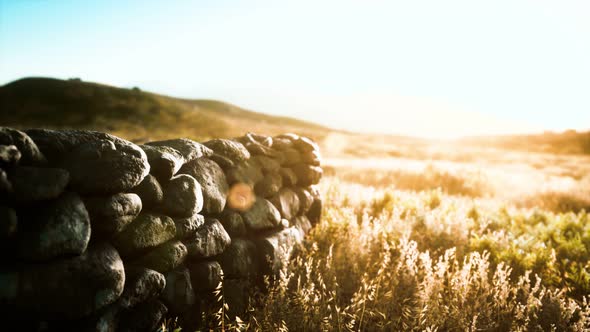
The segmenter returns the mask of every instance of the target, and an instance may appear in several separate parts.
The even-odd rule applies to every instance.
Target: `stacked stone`
[[[256,286],[264,287],[263,276],[277,276],[290,255],[293,248],[320,218],[321,208],[321,199],[316,185],[321,177],[319,147],[309,139],[292,134],[272,137],[250,134],[234,139],[245,148],[241,153],[242,159],[226,163],[228,156],[222,147],[221,140],[215,140],[207,144],[216,153],[211,157],[222,165],[227,175],[228,183],[232,189],[244,185],[253,188],[254,199],[246,198],[246,206],[233,206],[229,204],[218,218],[231,236],[232,241],[229,247],[218,259],[225,276],[224,283],[224,293],[231,315],[239,314],[247,309],[247,293]],[[230,192],[230,203],[234,193]]]
[[[45,130],[31,130],[26,133],[8,128],[0,128],[0,175],[0,195],[3,262],[0,273],[0,305],[7,320],[23,330],[36,330],[91,323],[113,310],[115,302],[128,303],[129,309],[138,301],[126,286],[132,284],[133,278],[128,277],[119,252],[107,239],[130,223],[142,208],[140,198],[132,194],[120,194],[138,185],[148,173],[149,167],[145,153],[135,145],[107,134],[87,132],[57,132]],[[94,218],[90,200],[103,205],[104,221]]]
[[[57,131],[37,129],[23,131],[0,127],[0,243],[3,262],[0,272],[0,307],[19,326],[32,329],[61,330],[65,328],[92,331],[151,331],[165,317],[180,317],[180,324],[190,329],[200,324],[200,313],[210,305],[212,291],[223,281],[223,290],[233,314],[244,312],[248,293],[267,275],[277,275],[294,247],[320,218],[321,200],[316,186],[321,176],[319,148],[311,140],[291,134],[272,137],[249,134],[233,140],[215,139],[202,144],[186,139],[151,142],[140,146],[108,134],[88,131]]]

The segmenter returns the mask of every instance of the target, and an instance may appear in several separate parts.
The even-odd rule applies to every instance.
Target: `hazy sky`
[[[182,97],[220,99],[257,111],[293,116],[337,127],[360,131],[375,131],[436,137],[545,130],[590,129],[590,1],[580,0],[407,1],[304,1],[132,1],[0,0],[0,85],[24,76],[74,77],[125,87],[138,86],[145,90]]]

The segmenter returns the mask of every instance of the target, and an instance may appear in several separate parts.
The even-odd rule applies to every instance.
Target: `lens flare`
[[[243,183],[236,183],[230,188],[227,199],[227,203],[229,207],[235,210],[242,211],[249,210],[254,203],[256,199],[253,190],[251,186]]]

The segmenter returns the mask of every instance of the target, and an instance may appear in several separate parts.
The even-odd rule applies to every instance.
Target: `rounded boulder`
[[[182,154],[174,148],[167,146],[163,146],[141,145],[140,147],[146,154],[150,167],[150,174],[162,181],[166,181],[176,174],[184,162],[184,158]]]
[[[18,149],[15,145],[0,145],[0,167],[5,168],[14,166],[18,164],[22,155]]]
[[[34,140],[52,165],[66,169],[70,174],[70,185],[73,190],[85,194],[113,194],[127,191],[139,184],[149,172],[150,168],[145,152],[136,145],[130,142],[106,133],[82,130],[69,130],[57,131],[45,129],[33,129],[26,132]]]
[[[109,237],[121,231],[138,216],[142,209],[142,201],[138,195],[131,193],[120,193],[115,195],[105,196],[94,196],[84,198],[84,202],[89,214],[92,226],[93,236],[102,237]]]
[[[183,263],[187,255],[187,248],[181,241],[170,241],[159,246],[151,250],[151,251],[135,260],[131,264],[140,266],[157,271],[161,273],[165,273],[174,269]]]
[[[161,211],[166,214],[175,217],[189,217],[200,212],[203,208],[203,195],[201,187],[197,180],[191,176],[186,174],[181,174],[175,176],[166,183],[162,185],[163,192],[164,194],[161,206]]]
[[[198,158],[186,164],[180,169],[180,173],[190,175],[197,180],[201,187],[203,196],[203,213],[208,214],[215,214],[220,213],[224,209],[228,192],[228,186],[225,174],[222,168],[215,162],[207,158]]]
[[[20,162],[24,165],[42,165],[46,163],[46,158],[40,150],[35,142],[25,133],[15,129],[4,127],[0,127],[0,145],[14,145],[20,153]]]
[[[227,139],[214,139],[203,143],[203,144],[212,150],[216,154],[220,155],[230,160],[235,163],[238,163],[246,160],[250,158],[250,152],[241,143]]]
[[[122,231],[116,235],[112,240],[113,245],[118,249],[122,256],[126,257],[135,255],[162,244],[172,239],[176,236],[176,229],[174,221],[170,217],[163,215],[143,212],[139,214],[137,218]]]
[[[267,230],[275,228],[280,224],[281,218],[280,212],[277,209],[272,203],[265,199],[260,197],[257,197],[255,202],[250,209],[242,214],[243,219],[246,226],[249,231],[254,231]]]
[[[125,274],[122,261],[116,250],[112,246],[103,243],[95,245],[79,256],[54,262],[22,266],[18,271],[6,271],[0,272],[0,279],[4,281],[0,286],[0,299],[19,312],[52,319],[74,319],[87,316],[116,301],[123,291],[125,280]]]
[[[197,230],[193,236],[185,241],[184,242],[188,250],[189,257],[200,259],[215,256],[220,254],[231,244],[231,239],[219,221],[215,219],[207,219],[203,225]]]
[[[46,200],[57,198],[65,189],[69,182],[70,177],[68,171],[58,168],[44,168],[21,166],[17,166],[10,170],[7,177],[12,185],[14,198],[16,201],[24,202]]]
[[[28,260],[42,261],[69,255],[80,255],[86,250],[90,237],[91,230],[89,216],[84,204],[78,195],[71,193],[67,193],[54,200],[41,203],[33,209],[20,208],[17,212],[19,219],[19,228],[17,234],[17,250],[19,257]]]
[[[159,182],[156,177],[149,173],[142,181],[140,184],[132,189],[131,192],[137,194],[140,198],[143,205],[147,207],[151,207],[156,206],[162,203],[163,199],[163,190]]]
[[[319,183],[322,176],[323,172],[322,168],[315,166],[300,163],[293,166],[292,168],[298,179],[298,184],[302,186],[307,186]]]

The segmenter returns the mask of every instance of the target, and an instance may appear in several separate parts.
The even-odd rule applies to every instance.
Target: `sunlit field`
[[[211,326],[266,331],[529,331],[581,331],[590,329],[590,222],[586,211],[590,210],[590,158],[580,155],[559,155],[457,147],[449,150],[435,149],[418,157],[401,155],[394,158],[361,158],[350,156],[325,159],[325,176],[321,184],[324,200],[323,220],[311,233],[277,282],[271,283],[264,296],[252,296],[250,313],[237,321],[218,315],[210,321]]]
[[[0,310],[5,316],[2,332],[15,320],[45,332],[67,324],[101,332],[140,330],[163,332],[224,331],[382,331],[477,332],[508,331],[590,331],[590,0],[402,1],[114,1],[0,0],[0,246],[4,260],[0,269]],[[97,131],[55,133],[37,129]]]

